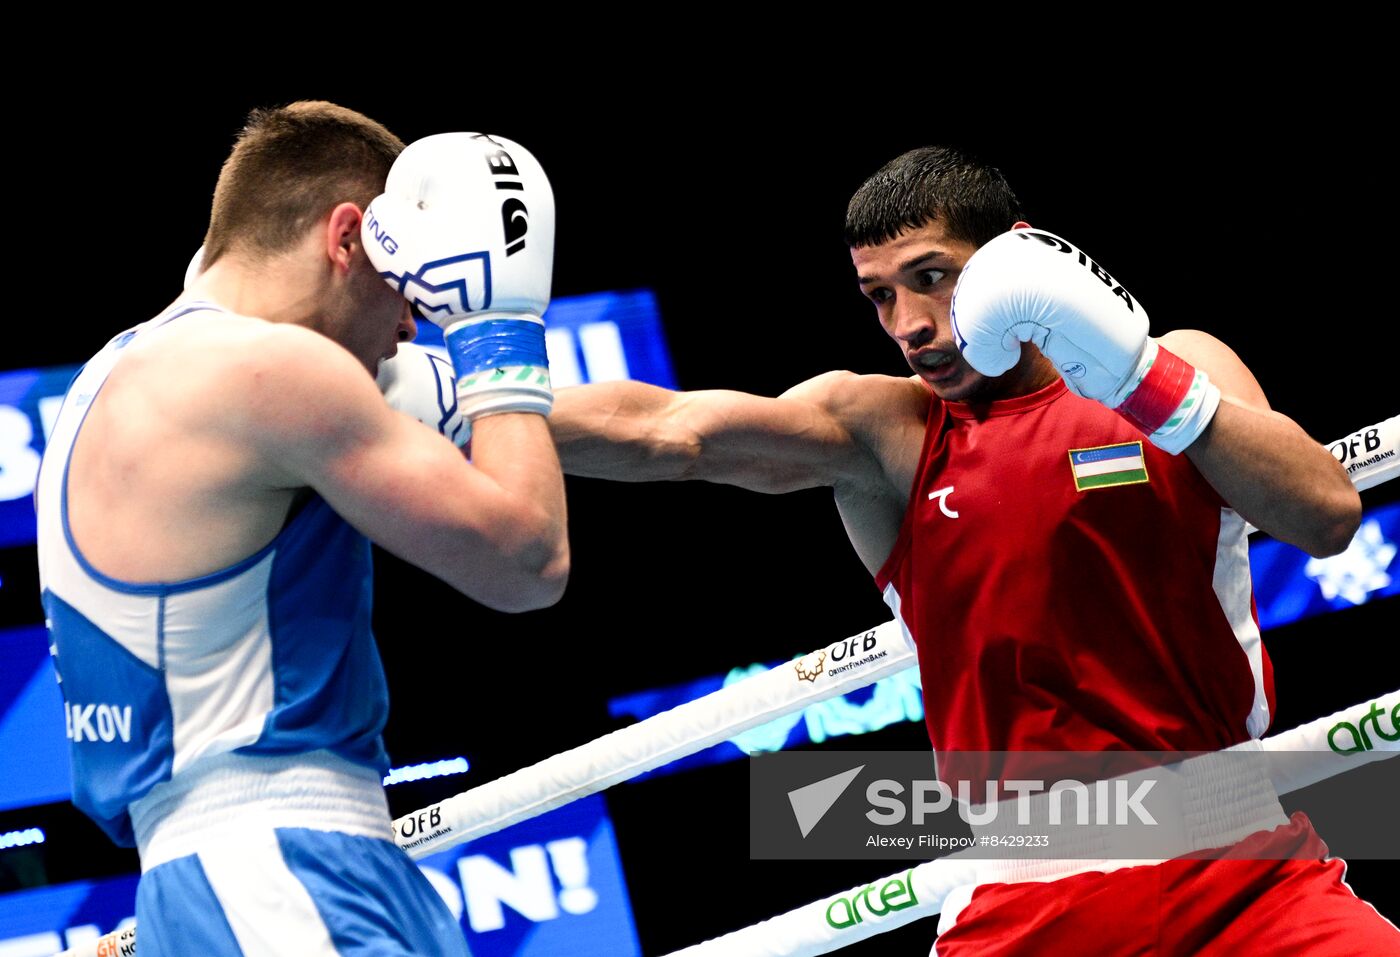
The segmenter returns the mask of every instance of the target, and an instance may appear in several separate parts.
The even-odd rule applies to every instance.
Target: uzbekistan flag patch
[[[1148,483],[1149,479],[1146,468],[1141,440],[1094,448],[1069,450],[1069,456],[1076,489],[1080,491],[1124,485]]]

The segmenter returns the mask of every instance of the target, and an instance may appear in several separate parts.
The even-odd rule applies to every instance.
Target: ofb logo
[[[816,678],[822,673],[826,656],[826,650],[818,650],[800,658],[794,664],[795,671],[799,679],[815,683]]]

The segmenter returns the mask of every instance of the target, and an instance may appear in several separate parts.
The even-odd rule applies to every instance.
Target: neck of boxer
[[[1030,394],[1043,388],[1060,378],[1052,363],[1033,345],[1024,342],[1020,358],[1014,367],[1000,376],[985,379],[977,391],[961,400],[970,404],[979,404],[1001,399],[1008,399]]]
[[[270,322],[298,324],[330,336],[334,324],[327,308],[337,298],[332,287],[331,265],[320,248],[320,237],[312,231],[292,250],[272,256],[251,255],[239,249],[232,249],[202,272],[186,291],[188,298],[209,301],[240,315],[260,318]]]

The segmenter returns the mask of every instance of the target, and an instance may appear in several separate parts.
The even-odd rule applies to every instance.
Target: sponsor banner
[[[1304,811],[1335,856],[1400,859],[1400,835],[1389,823],[1393,813],[1386,797],[1400,789],[1400,760],[1373,762],[1298,791],[1281,805],[1274,781],[1299,780],[1301,767],[1337,761],[1337,751],[1274,754],[1254,749],[1202,754],[1147,752],[962,752],[940,756],[938,771],[929,752],[852,751],[778,753],[750,761],[750,857],[771,860],[928,860],[959,852],[961,857],[1003,860],[1092,859],[1164,859],[1185,855],[1278,858],[1317,856],[1317,847],[1285,829],[1291,811]],[[1336,728],[1330,736],[1360,754],[1365,741],[1400,741],[1400,705],[1365,713],[1370,728]]]
[[[902,722],[921,722],[924,716],[923,695],[917,668],[906,668],[865,687],[815,703],[738,734],[727,740],[630,779],[637,782],[650,776],[735,760],[754,754],[780,750],[839,737],[865,734]],[[894,629],[870,631],[794,659],[786,665],[798,683],[814,686],[883,664],[902,643]],[[735,667],[725,674],[612,699],[608,704],[610,717],[643,720],[784,665],[780,662]]]
[[[417,862],[459,921],[475,957],[537,957],[565,953],[575,957],[628,957],[641,954],[612,824],[601,796],[593,796]]]
[[[917,905],[919,901],[913,873],[912,868],[902,874],[898,874],[854,890],[848,894],[836,896],[825,901],[824,916],[827,923],[833,930],[844,930],[871,919],[878,919]]]
[[[539,957],[567,953],[574,957],[640,957],[641,953],[613,829],[602,798],[595,796],[419,862],[419,866],[459,922],[474,957]],[[4,957],[49,957],[59,950],[98,941],[101,935],[133,924],[137,875],[28,890],[0,896],[0,954]],[[109,946],[112,957],[131,955],[130,941],[117,940]]]
[[[825,648],[817,650],[793,660],[792,671],[797,681],[819,686],[831,683],[845,676],[867,670],[876,670],[887,662],[892,652],[901,652],[907,647],[901,628],[894,622],[852,637],[840,640]]]
[[[1328,446],[1330,452],[1343,466],[1358,489],[1367,489],[1400,473],[1400,416],[1393,416],[1372,427],[1357,432]]]

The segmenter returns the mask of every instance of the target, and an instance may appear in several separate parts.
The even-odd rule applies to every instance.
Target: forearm
[[[685,478],[695,460],[699,449],[698,439],[688,439],[673,427],[668,412],[680,402],[680,394],[643,383],[628,381],[585,385],[558,390],[549,424],[565,474],[624,481],[662,481]]]
[[[537,607],[555,602],[565,586],[569,564],[565,491],[557,455],[544,418],[533,414],[506,414],[482,417],[473,424],[472,465],[494,484],[493,492],[499,497],[497,507],[508,519],[500,539],[502,563],[497,572],[509,572],[522,607]]]
[[[1360,521],[1361,501],[1340,463],[1290,419],[1278,413],[1251,408],[1225,397],[1209,426],[1185,453],[1211,484],[1234,509],[1256,527],[1315,556],[1334,554],[1346,548]]]
[[[775,399],[726,390],[674,392],[637,382],[604,383],[559,390],[550,423],[566,474],[630,481],[700,480],[731,485],[770,494],[831,485],[843,480],[867,485],[881,481],[876,457],[854,439],[848,426],[829,409],[841,403],[840,390],[862,392],[858,378],[845,373],[831,373],[803,383]]]

